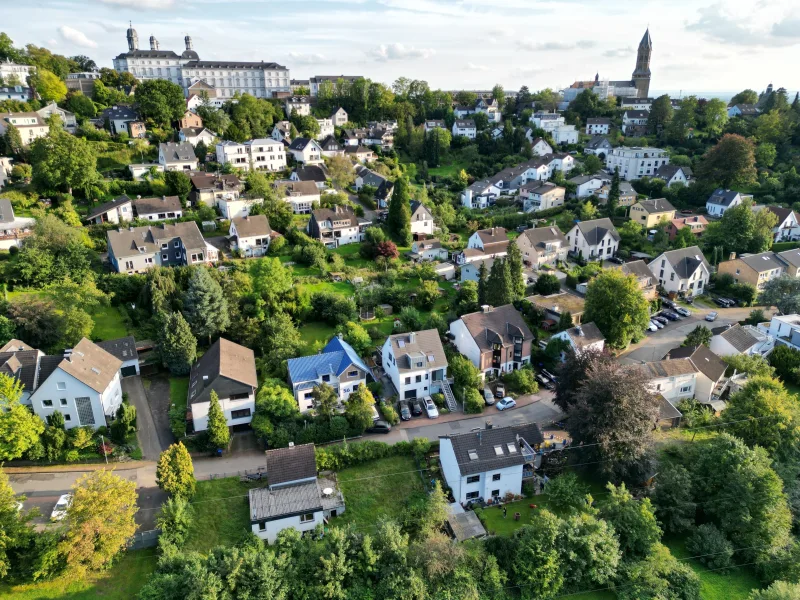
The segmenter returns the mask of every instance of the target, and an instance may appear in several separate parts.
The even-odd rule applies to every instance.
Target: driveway
[[[137,436],[145,459],[157,461],[160,454],[166,447],[161,443],[148,399],[140,376],[133,376],[122,379],[122,391],[128,395],[129,401],[136,409],[137,415]]]
[[[154,422],[154,426],[161,448],[166,450],[174,441],[174,437],[171,430],[169,418],[169,412],[171,404],[170,395],[170,387],[169,380],[163,376],[156,376],[148,379],[149,385],[147,392],[147,398],[150,411]]]
[[[362,206],[364,210],[364,218],[371,221],[373,223],[377,223],[378,219],[378,215],[376,211],[368,207],[359,201],[358,196],[346,190],[341,190],[347,194],[349,200],[355,204]]]

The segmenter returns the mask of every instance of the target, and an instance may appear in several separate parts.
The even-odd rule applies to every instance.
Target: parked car
[[[719,297],[714,300],[717,305],[723,308],[729,308],[735,304],[735,301],[731,299],[722,297]]]
[[[665,297],[661,297],[662,306],[668,307],[669,308],[673,308],[676,306],[674,302]]]
[[[372,405],[371,408],[372,416],[372,420],[375,421],[380,420],[380,415],[375,405]]]
[[[625,261],[621,258],[616,256],[613,256],[607,259],[608,261],[613,263],[622,265]]]
[[[388,434],[391,430],[392,426],[388,422],[381,420],[375,420],[372,425],[365,430],[366,433],[379,434]]]
[[[553,390],[554,386],[552,382],[545,376],[541,374],[536,374],[535,378],[542,388],[543,387],[549,390]]]
[[[424,399],[424,404],[427,415],[430,419],[438,418],[439,415],[438,410],[431,397],[427,395]]]
[[[656,316],[651,317],[651,320],[662,325],[662,327],[667,325],[669,322],[666,318],[659,315],[654,315]]]
[[[490,405],[488,406],[494,405],[495,401],[495,400],[491,391],[489,388],[484,388],[483,393],[486,405]]]
[[[558,378],[552,373],[545,369],[541,369],[542,374],[553,382],[557,382]]]
[[[410,406],[412,415],[416,417],[423,415],[423,409],[421,401],[417,399],[410,401]]]
[[[411,419],[411,413],[408,401],[403,400],[399,402],[400,413],[400,417],[402,421],[407,421]]]
[[[647,326],[647,330],[653,332],[658,331],[659,327],[652,321],[650,321]]]
[[[495,395],[497,398],[501,398],[505,396],[505,388],[504,384],[500,383],[497,383],[495,387]]]
[[[675,312],[682,316],[686,317],[691,316],[692,312],[687,309],[679,306],[674,308]]]
[[[67,510],[72,501],[73,495],[71,494],[65,494],[60,496],[60,497],[52,511],[50,519],[52,521],[62,521],[66,516]]]
[[[718,315],[719,314],[715,311],[711,311],[705,316],[705,320],[711,322],[715,321]]]
[[[650,324],[656,328],[656,330],[665,328],[664,327],[664,325],[658,321],[651,317]]]
[[[510,397],[505,397],[497,403],[498,410],[502,411],[508,409],[516,407],[516,401]]]
[[[676,321],[680,320],[680,316],[676,313],[669,311],[663,311],[659,314],[670,321]]]
[[[683,301],[690,305],[693,304],[694,300],[692,296],[685,296],[683,299]]]

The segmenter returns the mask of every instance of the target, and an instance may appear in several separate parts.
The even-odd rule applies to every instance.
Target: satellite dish
[[[324,496],[331,496],[333,493],[333,489],[329,487],[325,488],[324,488],[322,492]]]

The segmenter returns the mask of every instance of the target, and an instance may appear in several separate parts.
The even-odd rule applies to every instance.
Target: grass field
[[[318,342],[324,346],[331,338],[335,333],[335,328],[327,323],[317,322],[310,322],[302,324],[298,329],[301,339],[305,344],[303,355],[308,355],[315,354],[318,350],[313,346]]]
[[[53,599],[86,600],[134,600],[151,573],[155,570],[157,558],[155,548],[128,552],[113,568],[100,574],[91,576],[85,579],[75,580],[67,576],[63,576],[50,581],[27,585],[11,586],[0,585],[0,600],[49,600]]]
[[[412,459],[405,456],[398,456],[371,461],[367,464],[345,469],[337,473],[340,488],[344,495],[346,507],[345,514],[333,520],[331,524],[342,525],[353,524],[356,528],[371,531],[381,518],[398,519],[402,515],[409,500],[418,494],[424,494],[422,482],[419,475],[414,471],[416,467]]]
[[[449,157],[439,167],[433,168],[429,168],[429,174],[431,175],[447,177],[451,177],[457,174],[462,169],[467,170],[469,165],[465,162],[457,159],[454,160],[454,157]]]
[[[237,477],[198,482],[196,494],[192,501],[194,505],[194,517],[191,531],[186,542],[185,549],[206,553],[218,545],[234,545],[250,531],[248,492],[251,488],[263,486],[263,482],[241,483]]]
[[[94,327],[91,335],[94,340],[103,341],[120,338],[129,335],[124,319],[119,310],[113,306],[110,305],[106,306],[99,306],[90,312],[91,316],[94,321]]]

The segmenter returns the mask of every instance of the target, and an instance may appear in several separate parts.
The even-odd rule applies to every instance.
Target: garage
[[[122,377],[126,377],[133,376],[137,375],[137,370],[135,365],[128,365],[130,366],[125,366],[121,368],[120,372]]]

